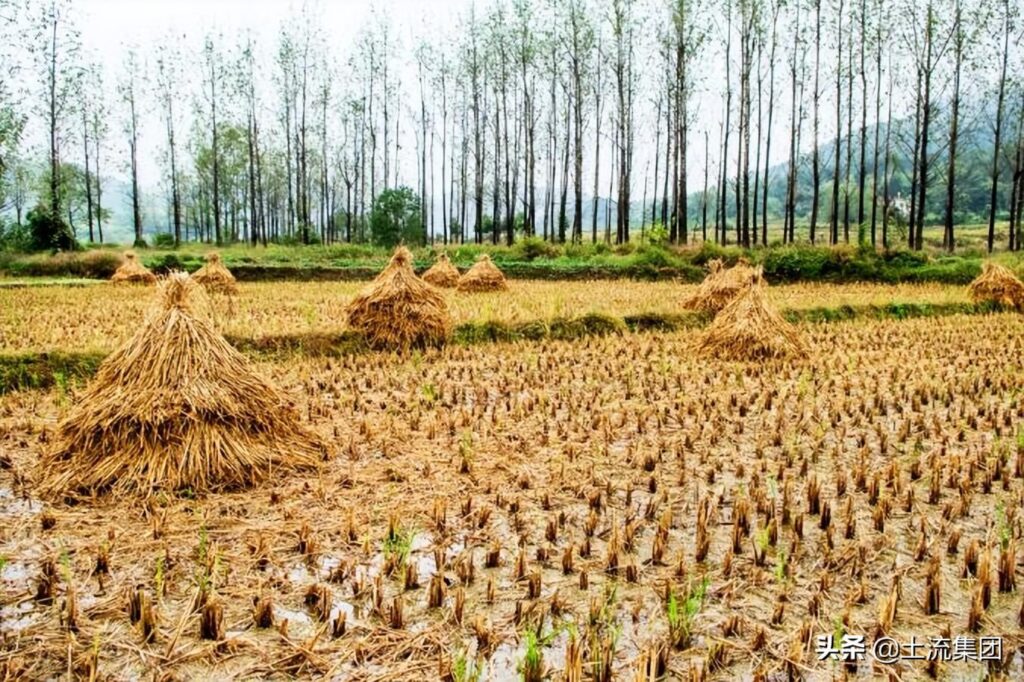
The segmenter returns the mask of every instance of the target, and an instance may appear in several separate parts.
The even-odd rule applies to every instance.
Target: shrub
[[[78,245],[71,230],[64,221],[51,215],[49,211],[42,207],[38,207],[28,212],[27,219],[31,250],[38,251],[52,250],[69,251],[77,249]]]
[[[532,261],[539,258],[553,258],[558,256],[558,249],[555,245],[548,242],[539,237],[531,236],[523,239],[513,246],[513,252],[521,259],[527,261]]]
[[[161,232],[154,235],[153,240],[153,245],[157,248],[176,248],[176,241],[174,235],[170,233]]]

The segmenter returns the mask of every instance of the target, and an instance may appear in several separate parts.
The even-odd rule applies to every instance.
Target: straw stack
[[[410,348],[438,345],[444,342],[450,334],[452,325],[446,302],[440,291],[416,276],[412,266],[412,255],[406,247],[399,245],[388,265],[368,287],[357,295],[347,308],[347,320],[350,327],[362,333],[370,346],[376,349],[406,350]]]
[[[460,277],[457,290],[465,292],[478,292],[507,290],[508,286],[504,275],[492,262],[488,254],[481,254],[475,264],[465,273]]]
[[[129,250],[123,253],[124,260],[117,269],[110,280],[115,283],[125,283],[150,285],[155,284],[157,280],[156,276],[141,263],[134,252]]]
[[[1024,310],[1024,284],[1008,268],[987,260],[983,265],[983,273],[969,284],[969,295],[974,302],[992,302],[1019,310]]]
[[[173,273],[161,283],[159,304],[132,338],[105,360],[75,407],[59,427],[53,447],[41,458],[40,473],[43,495],[93,494],[107,492],[149,495],[159,490],[205,492],[246,487],[290,470],[315,467],[327,454],[319,438],[301,426],[290,402],[214,329],[210,322],[195,313],[188,298],[203,295],[186,273]]]
[[[441,253],[434,265],[423,274],[422,279],[432,285],[443,288],[453,288],[458,285],[460,274],[458,270],[451,262],[447,253]]]
[[[200,284],[210,292],[233,295],[237,293],[237,283],[235,278],[223,263],[219,253],[211,251],[206,257],[206,264],[192,275],[193,280]]]
[[[742,259],[732,268],[725,268],[723,261],[719,259],[715,259],[708,262],[708,274],[693,295],[682,304],[685,309],[712,313],[716,313],[721,310],[747,286],[753,271],[749,264]]]
[[[807,357],[808,350],[797,330],[769,305],[765,295],[765,288],[760,268],[752,270],[742,291],[718,313],[698,342],[698,352],[705,356],[731,360],[759,360],[788,357]]]

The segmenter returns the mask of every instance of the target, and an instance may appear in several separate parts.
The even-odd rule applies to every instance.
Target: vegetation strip
[[[813,281],[840,282],[935,282],[966,285],[981,272],[983,256],[979,253],[933,255],[901,250],[875,251],[867,248],[796,245],[754,250],[705,244],[697,249],[682,249],[652,245],[620,247],[568,245],[558,246],[529,239],[510,247],[466,245],[452,246],[447,251],[454,265],[466,271],[482,253],[487,253],[507,277],[515,279],[584,280],[630,278],[640,280],[672,279],[699,283],[706,274],[706,263],[719,258],[729,267],[742,258],[762,267],[769,283]],[[345,247],[296,248],[276,247],[259,253],[226,247],[222,253],[225,264],[239,281],[368,281],[374,279],[388,260],[382,249],[349,246]],[[120,264],[123,256],[114,250],[96,249],[52,255],[25,255],[0,252],[0,272],[12,278],[41,277],[109,279]],[[141,263],[159,275],[178,269],[193,272],[204,265],[205,251],[140,251]],[[437,253],[428,247],[414,250],[414,270],[422,274],[436,261]],[[999,257],[1013,271],[1020,272],[1021,261],[1013,255]]]
[[[535,341],[547,339],[564,340],[628,332],[669,332],[703,327],[712,319],[707,313],[689,312],[678,314],[645,313],[620,317],[591,313],[576,317],[565,317],[516,323],[493,320],[460,324],[453,330],[451,342],[464,345],[497,342]],[[101,351],[80,353],[55,351],[51,352],[0,355],[0,394],[19,389],[43,389],[92,376],[105,356]],[[957,302],[953,303],[892,303],[881,305],[842,306],[782,310],[783,318],[794,323],[838,322],[859,319],[877,320],[988,314],[1008,310],[998,304]],[[361,335],[350,330],[338,334],[287,334],[253,338],[228,335],[227,340],[237,349],[254,355],[274,357],[297,354],[312,355],[343,355],[370,351]]]

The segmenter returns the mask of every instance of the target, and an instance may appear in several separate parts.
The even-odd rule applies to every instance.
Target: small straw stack
[[[807,348],[795,327],[785,320],[767,301],[761,268],[751,270],[744,290],[718,313],[698,342],[697,350],[702,355],[721,359],[747,361],[791,357],[805,357],[809,354]]]
[[[1024,310],[1024,284],[1008,268],[987,260],[983,265],[983,272],[969,284],[968,290],[971,299],[976,302],[992,302],[1019,310]]]
[[[432,285],[443,288],[453,288],[457,286],[460,278],[460,274],[458,270],[451,262],[447,253],[441,253],[434,265],[423,274],[422,279]]]
[[[732,268],[725,268],[723,261],[719,259],[715,259],[708,262],[708,274],[693,295],[682,304],[684,309],[714,313],[720,311],[746,287],[754,271],[743,258]]]
[[[493,263],[488,254],[481,254],[475,264],[465,273],[460,277],[457,290],[465,292],[475,292],[498,291],[506,290],[508,286],[504,275]]]
[[[370,346],[376,349],[406,350],[415,347],[441,345],[450,334],[452,325],[445,299],[441,292],[417,277],[412,267],[412,255],[406,247],[398,246],[388,265],[368,287],[357,295],[346,309],[348,325],[363,335]]]
[[[253,370],[246,358],[229,344],[208,321],[195,314],[188,298],[199,294],[198,287],[186,273],[173,273],[160,284],[160,303],[133,337],[105,360],[70,414],[59,426],[53,447],[40,458],[41,493],[50,496],[109,492],[148,495],[160,490],[206,492],[243,488],[290,470],[316,467],[327,453],[321,440],[299,424],[297,413],[283,394]]]
[[[210,252],[206,257],[206,264],[192,275],[193,280],[212,293],[219,293],[233,295],[237,293],[237,283],[235,278],[223,263],[220,254],[216,252]]]
[[[111,278],[111,282],[116,283],[123,283],[153,285],[157,283],[157,277],[140,262],[134,252],[129,250],[123,253],[124,259]]]

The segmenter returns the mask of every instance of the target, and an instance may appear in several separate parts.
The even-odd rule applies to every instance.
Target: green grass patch
[[[87,379],[94,374],[105,356],[103,353],[81,353],[47,352],[0,356],[0,395],[14,390],[35,389],[48,389],[59,384],[65,391],[69,382]]]
[[[832,282],[936,282],[960,285],[968,283],[980,272],[985,252],[967,248],[951,255],[935,248],[917,252],[900,248],[883,250],[852,246],[776,245],[748,250],[705,243],[698,247],[670,247],[635,243],[613,246],[602,243],[554,244],[533,238],[519,241],[513,246],[472,244],[416,248],[413,263],[420,273],[432,265],[438,252],[446,249],[455,265],[464,270],[470,267],[481,253],[488,253],[509,278],[551,280],[628,278],[640,280],[674,279],[689,282],[702,280],[708,260],[719,258],[731,265],[742,257],[762,266],[769,282],[827,281]],[[390,251],[366,245],[259,246],[231,245],[218,249],[226,264],[240,281],[291,280],[371,280],[389,260]],[[119,264],[121,247],[107,247],[52,255],[0,252],[0,276],[25,277],[108,279]],[[198,269],[213,246],[190,244],[177,249],[139,249],[140,260],[156,273]],[[1019,274],[1024,273],[1024,255],[1000,252],[994,258]]]

